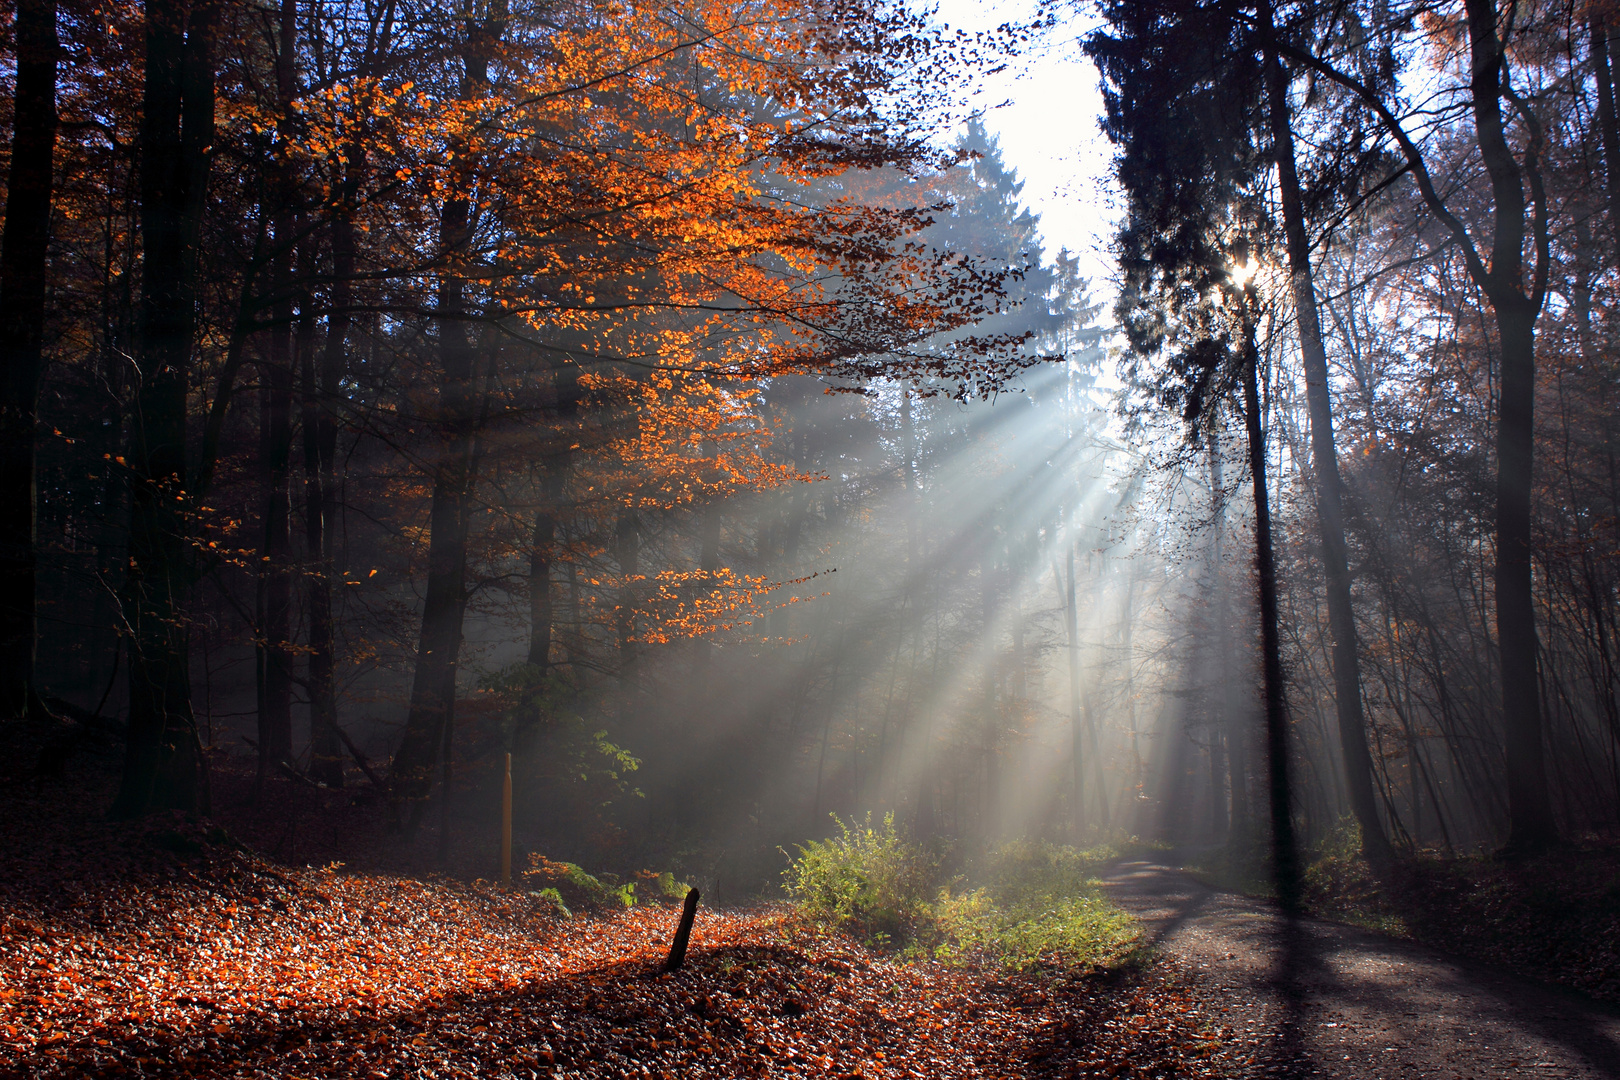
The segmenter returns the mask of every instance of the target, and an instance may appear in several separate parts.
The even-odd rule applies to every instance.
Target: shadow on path
[[[1150,859],[1115,863],[1104,879],[1111,898],[1144,922],[1150,944],[1191,971],[1211,1017],[1249,1047],[1254,1075],[1374,1077],[1620,1077],[1620,1010],[1572,992],[1533,983],[1408,942],[1309,918],[1288,919],[1270,902],[1212,890],[1181,870]]]

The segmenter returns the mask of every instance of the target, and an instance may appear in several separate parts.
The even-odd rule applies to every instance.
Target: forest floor
[[[804,923],[781,903],[700,912],[686,965],[673,976],[658,972],[677,918],[677,908],[651,904],[566,918],[539,895],[476,883],[281,865],[262,858],[215,824],[174,814],[121,824],[99,819],[100,804],[63,799],[65,792],[14,785],[0,799],[0,1072],[4,1077],[787,1077],[1190,1077],[1238,1075],[1244,1063],[1226,1052],[1175,961],[1102,972],[1048,970],[1015,976],[995,969],[897,961]]]
[[[1311,918],[1286,919],[1270,901],[1212,889],[1175,867],[1149,859],[1117,862],[1105,880],[1108,896],[1143,921],[1152,951],[1183,973],[1182,988],[1203,1017],[1217,1019],[1212,1032],[1226,1044],[1225,1053],[1254,1074],[1291,1076],[1496,1078],[1517,1076],[1620,1077],[1620,1009],[1573,992],[1536,983],[1408,941]]]
[[[170,813],[123,823],[104,820],[117,776],[117,747],[80,748],[59,776],[37,776],[31,751],[0,760],[0,1078],[159,1077],[365,1078],[714,1077],[1228,1077],[1243,1074],[1244,1062],[1228,1052],[1174,960],[1098,971],[1051,968],[1017,975],[992,967],[903,962],[801,921],[784,903],[700,910],[684,970],[659,975],[679,910],[659,903],[565,917],[544,896],[470,880],[489,861],[471,850],[442,877],[422,870],[437,844],[419,837],[415,856],[382,836],[378,807],[276,778],[255,811],[244,800],[248,773],[216,769],[217,821]]]
[[[1112,972],[1051,968],[1016,975],[991,967],[902,962],[805,923],[781,903],[701,910],[685,970],[657,973],[679,913],[659,903],[565,918],[542,896],[471,881],[488,852],[435,877],[382,841],[378,807],[276,780],[255,812],[244,800],[245,775],[221,773],[215,795],[220,822],[163,814],[130,824],[105,821],[117,767],[112,747],[78,754],[60,778],[34,777],[31,754],[0,763],[0,1077],[725,1077],[1168,1077],[1620,1075],[1620,1014],[1578,996],[1529,985],[1403,942],[1320,921],[1284,922],[1265,902],[1216,891],[1156,862],[1119,863],[1110,880],[1113,897],[1141,919],[1153,947]]]

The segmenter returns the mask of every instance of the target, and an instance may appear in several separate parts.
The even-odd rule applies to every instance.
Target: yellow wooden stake
[[[502,887],[509,887],[511,883],[512,802],[512,775],[511,771],[512,755],[508,752],[505,756],[505,768],[503,785],[500,880]]]

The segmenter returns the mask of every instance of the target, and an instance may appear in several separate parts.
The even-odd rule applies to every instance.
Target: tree
[[[1124,284],[1116,309],[1133,353],[1127,377],[1153,405],[1178,414],[1193,442],[1215,429],[1224,403],[1240,393],[1254,502],[1256,589],[1260,620],[1263,700],[1267,739],[1273,871],[1280,901],[1291,907],[1299,901],[1300,876],[1292,816],[1293,802],[1266,450],[1258,383],[1261,352],[1256,339],[1261,306],[1254,274],[1270,230],[1263,211],[1265,148],[1254,136],[1264,74],[1243,27],[1224,10],[1186,2],[1159,6],[1131,3],[1109,7],[1111,33],[1091,37],[1086,45],[1105,75],[1106,134],[1121,149],[1116,168],[1129,200],[1119,238]]]
[[[0,716],[22,716],[36,698],[33,686],[34,649],[37,638],[35,587],[36,546],[35,451],[36,406],[43,359],[48,244],[53,198],[53,164],[58,122],[56,99],[58,47],[55,0],[21,0],[16,10],[15,32],[17,41],[14,119],[3,238],[0,244],[0,448],[0,503],[9,508],[0,527]]]
[[[1468,97],[1475,141],[1488,179],[1491,221],[1489,254],[1483,254],[1466,224],[1453,211],[1431,176],[1430,158],[1405,129],[1388,95],[1324,57],[1280,44],[1278,49],[1301,65],[1351,91],[1376,114],[1407,165],[1426,206],[1460,251],[1471,280],[1491,305],[1500,355],[1501,387],[1496,421],[1495,608],[1511,828],[1505,850],[1518,856],[1541,852],[1556,842],[1557,832],[1546,776],[1541,702],[1538,683],[1531,525],[1535,390],[1535,325],[1547,296],[1550,264],[1550,214],[1541,159],[1546,147],[1543,123],[1532,104],[1515,87],[1508,43],[1514,38],[1516,5],[1499,5],[1492,0],[1466,0],[1462,27],[1468,46]],[[1513,116],[1523,126],[1522,142],[1515,148],[1510,129]],[[1393,33],[1414,18],[1406,14],[1382,29]],[[1535,252],[1527,282],[1525,252],[1527,243]]]
[[[146,51],[140,155],[142,269],[137,335],[143,361],[129,467],[131,510],[129,565],[125,586],[124,619],[130,630],[130,713],[123,778],[112,814],[127,817],[162,808],[207,809],[208,797],[205,767],[192,710],[186,601],[192,582],[186,454],[187,400],[196,327],[198,242],[207,196],[210,154],[214,136],[214,39],[220,7],[212,0],[189,4],[158,0],[147,5],[145,24]]]
[[[1370,864],[1381,873],[1387,872],[1393,853],[1377,810],[1362,697],[1360,663],[1345,532],[1344,487],[1338,464],[1326,350],[1317,300],[1302,187],[1297,166],[1290,97],[1290,78],[1277,53],[1275,40],[1280,31],[1270,2],[1260,3],[1257,16],[1266,88],[1266,111],[1271,138],[1291,288],[1309,405],[1312,459],[1322,557],[1325,571],[1336,711],[1350,802],[1362,834],[1362,849]],[[1367,159],[1360,147],[1350,146],[1349,153]],[[1337,178],[1354,187],[1357,176]]]
[[[1372,865],[1385,870],[1392,854],[1377,808],[1367,738],[1344,521],[1344,493],[1333,435],[1333,411],[1325,345],[1316,298],[1306,202],[1310,201],[1319,213],[1334,206],[1334,196],[1344,190],[1356,191],[1369,171],[1383,167],[1376,154],[1369,154],[1354,116],[1340,116],[1318,151],[1324,175],[1315,179],[1315,190],[1306,191],[1296,157],[1290,77],[1278,58],[1275,42],[1280,35],[1294,39],[1312,34],[1321,23],[1333,27],[1335,17],[1308,4],[1290,6],[1287,25],[1282,25],[1271,3],[1256,4],[1251,16],[1243,6],[1224,3],[1179,3],[1151,7],[1162,21],[1156,26],[1147,20],[1115,22],[1122,45],[1135,33],[1163,34],[1166,27],[1198,26],[1228,42],[1231,50],[1225,57],[1190,64],[1212,66],[1219,79],[1230,69],[1260,70],[1262,80],[1249,113],[1258,145],[1269,141],[1269,157],[1276,170],[1276,193],[1281,212],[1281,246],[1286,256],[1309,407],[1317,528],[1326,580],[1331,663],[1335,681],[1334,700],[1350,805],[1361,828],[1364,852]]]

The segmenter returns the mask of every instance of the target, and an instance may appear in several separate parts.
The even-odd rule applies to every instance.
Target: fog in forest
[[[391,4],[338,16],[289,5],[274,34],[230,8],[204,91],[217,143],[204,151],[173,106],[166,148],[204,184],[134,188],[158,166],[133,154],[135,62],[83,17],[62,20],[121,98],[64,80],[50,291],[30,345],[44,375],[23,444],[38,521],[18,519],[7,706],[112,734],[99,762],[114,815],[231,808],[289,851],[317,836],[327,857],[493,875],[505,755],[512,754],[516,863],[543,856],[618,875],[667,870],[725,899],[772,895],[796,846],[890,814],[901,834],[959,860],[1013,839],[1163,842],[1263,866],[1283,825],[1303,852],[1475,854],[1611,835],[1620,824],[1613,295],[1613,91],[1579,27],[1542,12],[1522,31],[1542,113],[1507,134],[1539,209],[1518,221],[1539,293],[1513,292],[1480,246],[1508,225],[1464,120],[1447,36],[1422,20],[1391,23],[1365,86],[1199,9],[1174,25],[1184,56],[1154,50],[1151,12],[1113,4],[1083,41],[1102,78],[1123,201],[1109,280],[1084,279],[1074,253],[1049,248],[998,143],[957,98],[975,70],[1012,59],[1053,25],[955,39],[899,4],[826,28],[792,15],[699,34],[722,10],[625,10],[613,37],[585,4],[552,18],[499,4],[465,17]],[[1421,92],[1453,110],[1438,120],[1408,99]],[[60,772],[78,742],[42,762]]]

